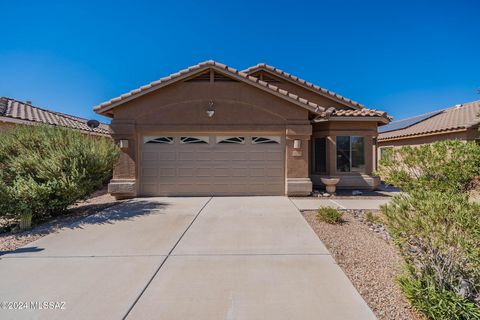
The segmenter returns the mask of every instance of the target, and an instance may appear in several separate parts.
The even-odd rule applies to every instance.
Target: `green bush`
[[[0,215],[16,218],[32,215],[34,221],[60,214],[70,205],[77,201],[86,197],[106,183],[111,176],[112,168],[119,154],[118,149],[111,140],[103,137],[87,135],[78,131],[69,129],[44,126],[19,126],[2,134],[0,141]]]
[[[399,280],[401,287],[414,306],[432,319],[479,319],[480,313],[480,204],[468,202],[468,193],[448,193],[423,189],[418,189],[413,192],[396,196],[392,200],[389,205],[381,207],[387,223],[387,227],[395,242],[398,246],[406,264],[406,270]]]
[[[459,192],[468,191],[474,178],[480,175],[480,146],[473,142],[465,142],[458,140],[447,140],[414,147],[407,146],[400,148],[391,148],[386,150],[379,163],[379,168],[377,174],[388,183],[396,186],[407,192],[417,189],[423,189],[448,192]]]
[[[451,291],[436,287],[433,280],[423,276],[417,276],[408,271],[406,274],[401,276],[398,280],[408,300],[413,302],[416,309],[420,311],[430,319],[467,320],[480,319],[480,310],[476,304]]]
[[[340,212],[336,209],[328,207],[323,207],[318,209],[317,214],[317,218],[321,221],[326,222],[332,224],[337,224],[341,222],[342,213]]]

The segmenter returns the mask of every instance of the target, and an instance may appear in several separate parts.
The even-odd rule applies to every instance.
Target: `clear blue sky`
[[[387,111],[397,119],[461,103],[480,99],[477,91],[480,87],[480,0],[442,1],[258,1],[99,1],[0,1],[1,22],[0,33],[0,96],[7,96],[22,100],[32,100],[35,105],[84,117],[108,120],[93,113],[92,106],[203,60],[215,59],[239,70],[263,61],[371,107]]]

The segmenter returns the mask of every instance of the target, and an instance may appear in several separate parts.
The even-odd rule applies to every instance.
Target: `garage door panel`
[[[281,169],[267,168],[266,172],[266,176],[269,177],[278,177],[283,179],[283,170]]]
[[[266,169],[264,168],[251,168],[250,171],[250,176],[253,177],[264,177],[266,172]]]
[[[157,184],[155,183],[148,183],[144,182],[143,184],[142,182],[142,192],[146,195],[154,195],[158,193],[157,188]]]
[[[231,168],[231,176],[239,178],[248,176],[249,172],[247,168]]]
[[[163,151],[158,153],[158,160],[163,161],[171,161],[176,159],[176,156],[174,152]]]
[[[140,175],[141,195],[284,195],[285,186],[284,175],[284,144],[250,144],[251,138],[245,135],[245,144],[217,143],[215,139],[210,138],[210,144],[180,144],[180,137],[175,137],[175,143],[167,144],[143,144]]]
[[[158,174],[158,168],[156,167],[143,167],[141,168],[142,174],[142,176],[147,178],[148,177],[152,177],[157,178]]]
[[[192,151],[182,151],[178,152],[178,159],[179,161],[183,161],[186,160],[191,161],[195,159],[195,153]]]
[[[208,167],[209,168],[197,168],[196,171],[196,176],[199,177],[210,177],[212,174],[212,168]]]
[[[267,152],[266,155],[266,159],[269,160],[278,161],[276,160],[281,159],[283,154],[280,152]]]
[[[231,176],[231,172],[230,168],[226,167],[227,168],[214,168],[213,172],[213,176],[216,177],[229,177]]]
[[[258,161],[262,161],[262,162],[266,160],[266,156],[264,152],[260,152],[256,151],[248,154],[249,158],[249,160]]]
[[[185,167],[186,168],[178,168],[177,173],[179,177],[194,177],[196,174],[196,168],[192,167],[189,168]]]
[[[157,160],[158,154],[158,152],[142,152],[142,160]]]
[[[212,157],[212,155],[210,151],[206,152],[202,151],[200,151],[196,153],[197,160],[200,161],[210,161]]]

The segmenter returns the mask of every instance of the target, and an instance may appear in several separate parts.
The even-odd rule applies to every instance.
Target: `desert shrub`
[[[391,148],[386,150],[379,163],[378,175],[389,184],[395,185],[405,191],[409,191],[417,189],[425,189],[437,191],[452,192],[461,192],[466,191],[471,187],[471,182],[475,177],[480,176],[480,146],[473,142],[463,142],[459,140],[447,140],[415,147],[405,146],[401,148]]]
[[[382,224],[383,222],[383,221],[380,215],[376,214],[375,214],[371,211],[367,211],[365,215],[365,221],[369,223],[376,224]]]
[[[326,222],[332,224],[337,224],[341,222],[342,213],[337,210],[338,209],[327,207],[323,207],[318,209],[317,214],[317,218],[321,221]]]
[[[420,311],[430,319],[467,320],[480,319],[480,310],[476,304],[466,299],[452,291],[436,287],[433,280],[423,276],[416,276],[410,272],[399,277],[398,281],[402,288],[405,295],[409,301],[413,301],[416,309]]]
[[[18,217],[31,214],[34,221],[60,214],[70,205],[100,188],[111,176],[112,168],[119,154],[117,148],[109,138],[87,135],[75,130],[44,126],[19,126],[14,129],[3,133],[0,142],[0,215],[8,217]]]
[[[448,193],[423,189],[416,189],[415,191],[393,197],[391,203],[382,207],[382,212],[385,217],[388,229],[399,249],[406,264],[405,272],[399,279],[400,286],[415,307],[432,319],[479,319],[480,313],[480,205],[476,203],[468,202],[468,193]]]

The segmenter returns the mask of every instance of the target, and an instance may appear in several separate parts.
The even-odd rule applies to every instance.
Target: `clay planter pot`
[[[326,191],[329,193],[334,193],[336,190],[336,186],[340,180],[340,178],[321,178],[321,182],[326,185]]]

